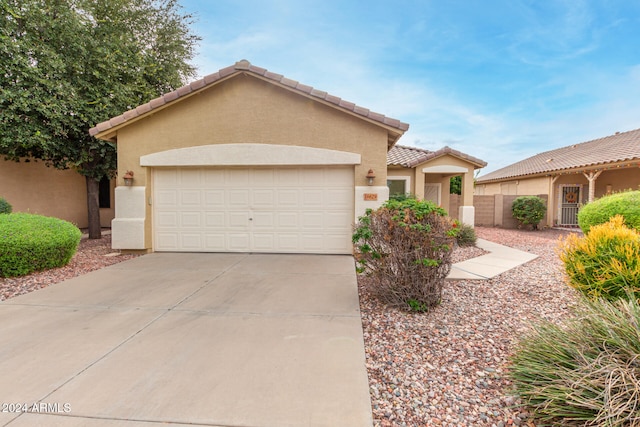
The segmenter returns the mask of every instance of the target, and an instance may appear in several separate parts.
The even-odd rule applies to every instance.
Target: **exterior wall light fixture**
[[[373,169],[369,169],[367,174],[366,176],[368,185],[371,186],[373,185],[375,177],[375,173],[374,173]]]
[[[127,171],[123,177],[125,185],[127,186],[131,186],[133,182],[133,175],[134,175],[133,171]]]

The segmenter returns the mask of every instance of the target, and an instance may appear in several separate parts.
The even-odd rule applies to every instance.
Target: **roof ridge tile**
[[[279,83],[298,92],[321,99],[346,110],[374,121],[395,128],[404,132],[409,129],[409,124],[394,119],[342,99],[294,80],[287,78],[280,74],[271,72],[264,68],[252,65],[248,60],[242,59],[233,65],[223,68],[218,71],[151,100],[107,121],[98,124],[89,130],[90,135],[94,136],[111,128],[149,112],[154,109],[159,108],[180,98],[202,89],[220,80],[237,73],[251,73]]]

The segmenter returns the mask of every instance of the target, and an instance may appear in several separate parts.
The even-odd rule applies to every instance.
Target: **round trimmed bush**
[[[12,212],[12,206],[4,198],[0,197],[0,214],[8,214]]]
[[[640,231],[640,190],[617,193],[602,197],[587,204],[580,209],[578,213],[578,223],[583,232],[587,234],[593,226],[606,223],[615,215],[620,215],[624,218],[624,222],[626,226]]]
[[[5,215],[0,215],[0,277],[11,277],[24,275],[37,271],[64,266],[69,262],[77,250],[81,235],[80,230],[72,224],[60,219],[24,213],[13,213]]]
[[[512,211],[513,217],[519,221],[523,226],[531,226],[533,229],[537,229],[537,226],[544,217],[546,213],[546,206],[544,200],[536,196],[520,196],[515,199],[512,204]]]

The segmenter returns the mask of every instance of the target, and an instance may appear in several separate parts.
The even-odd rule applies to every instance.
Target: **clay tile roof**
[[[478,178],[476,182],[487,182],[531,175],[546,174],[553,174],[564,170],[586,168],[620,162],[640,160],[640,128],[629,132],[618,133],[605,137],[544,152],[533,156],[485,175]]]
[[[270,72],[263,68],[252,65],[249,61],[242,60],[233,65],[222,69],[190,84],[163,95],[109,120],[98,124],[89,130],[90,135],[94,136],[163,106],[215,83],[229,76],[240,73],[253,74],[279,84],[295,92],[323,100],[339,108],[381,124],[394,128],[403,133],[410,128],[408,124],[385,116],[328,94],[327,92],[321,91],[287,78],[282,75]]]
[[[434,159],[446,154],[449,154],[470,162],[480,169],[488,164],[482,160],[446,146],[440,150],[432,151],[418,148],[399,145],[396,145],[388,151],[387,158],[387,165],[400,166],[410,168],[414,167],[429,160]]]

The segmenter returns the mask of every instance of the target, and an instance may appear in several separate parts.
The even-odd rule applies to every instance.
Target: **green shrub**
[[[12,212],[12,206],[4,198],[0,197],[0,214],[8,214]]]
[[[544,200],[536,196],[520,196],[515,199],[512,204],[512,211],[513,217],[519,221],[523,226],[531,226],[533,229],[537,229],[537,226],[544,217],[546,213],[546,206]]]
[[[456,241],[459,246],[475,246],[477,241],[477,237],[475,231],[473,227],[467,224],[461,223],[456,223],[457,232],[455,238],[456,236]]]
[[[610,221],[603,224],[593,226],[588,234],[582,238],[573,233],[559,243],[559,255],[564,264],[568,279],[568,284],[590,298],[603,298],[610,300],[626,297],[628,293],[635,294],[636,298],[640,298],[640,232],[626,227],[623,222],[622,216],[616,215]]]
[[[367,211],[366,215],[360,218],[353,235],[359,273],[368,275],[371,279],[368,283],[373,295],[389,305],[415,311],[426,311],[440,302],[445,278],[451,269],[451,253],[455,239],[456,231],[451,220],[446,216],[446,211],[429,201],[419,201],[415,199],[407,199],[402,201],[390,200],[377,210]]]
[[[70,261],[77,249],[81,236],[80,230],[72,224],[60,219],[23,213],[14,213],[6,215],[0,215],[0,277],[9,277],[25,275],[35,271],[64,266]]]
[[[532,409],[534,416],[548,425],[605,426],[640,426],[640,360],[640,308],[635,298],[607,302],[603,300],[585,301],[576,308],[576,316],[561,325],[545,322],[535,326],[533,331],[524,337],[516,347],[509,371],[513,383],[524,404]]]
[[[612,217],[616,215],[620,215],[624,217],[624,221],[627,226],[640,231],[640,191],[625,191],[627,192],[616,193],[600,198],[581,207],[578,213],[578,224],[585,234],[589,233],[590,229],[595,225],[606,223]]]

